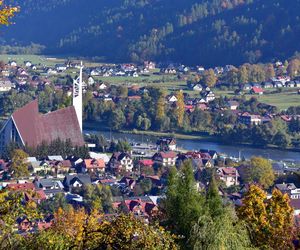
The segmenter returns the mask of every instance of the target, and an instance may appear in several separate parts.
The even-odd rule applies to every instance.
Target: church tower
[[[81,61],[80,70],[80,74],[78,78],[74,80],[73,81],[73,105],[75,109],[80,127],[82,133],[82,118],[83,114],[82,101],[83,90],[82,92],[83,78],[83,65]]]

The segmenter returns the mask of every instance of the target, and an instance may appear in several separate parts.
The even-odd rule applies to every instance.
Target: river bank
[[[89,122],[84,122],[84,129],[88,131],[94,131],[114,133],[114,134],[118,133],[126,135],[138,135],[142,136],[161,137],[173,137],[177,139],[184,140],[189,140],[203,142],[210,142],[217,143],[220,145],[228,146],[243,147],[250,147],[254,149],[258,149],[262,150],[271,149],[281,151],[296,152],[300,152],[300,148],[288,147],[290,148],[281,148],[274,145],[270,145],[263,147],[247,143],[227,143],[222,140],[219,136],[215,135],[208,135],[208,134],[192,132],[188,133],[178,133],[150,131],[142,131],[134,129],[132,130],[125,130],[113,131],[108,127],[93,123]]]

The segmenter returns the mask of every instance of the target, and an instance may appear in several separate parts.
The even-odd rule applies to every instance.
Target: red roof
[[[177,155],[178,154],[172,151],[168,151],[170,152],[160,152],[161,157],[164,158],[176,158]]]
[[[128,100],[141,100],[141,96],[130,96],[129,95]]]
[[[252,87],[253,92],[256,93],[263,93],[263,89],[259,87]]]
[[[80,128],[76,113],[75,108],[72,106],[52,112],[45,114],[39,114],[38,105],[38,101],[34,100],[20,109],[13,113],[12,118],[17,128],[24,143],[31,147],[35,147],[39,145],[44,141],[49,143],[59,138],[63,141],[70,139],[74,146],[80,146],[84,145],[84,140]]]
[[[7,185],[7,189],[11,190],[20,191],[31,190],[35,190],[35,187],[33,183],[24,183],[22,184],[19,183],[15,184],[9,184]]]
[[[154,163],[153,162],[151,159],[146,159],[144,160],[140,160],[139,163],[140,164],[144,166],[148,166],[149,167],[153,166]]]

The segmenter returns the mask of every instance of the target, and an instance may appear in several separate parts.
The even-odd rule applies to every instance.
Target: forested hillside
[[[13,45],[27,45],[32,42],[46,46],[46,53],[67,54],[73,54],[87,56],[104,56],[107,61],[141,61],[147,59],[165,61],[169,60],[182,62],[188,64],[201,64],[207,66],[227,64],[240,64],[244,62],[255,62],[286,58],[292,56],[296,51],[300,51],[300,44],[297,40],[300,36],[300,15],[298,11],[300,7],[300,0],[169,0],[45,0],[38,0],[16,1],[10,0],[11,3],[20,5],[21,11],[15,20],[15,25],[5,28],[1,32],[2,43]]]

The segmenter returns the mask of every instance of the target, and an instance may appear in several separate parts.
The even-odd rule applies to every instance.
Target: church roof
[[[75,108],[72,106],[66,108],[60,109],[56,111],[45,114],[40,114],[38,108],[38,101],[34,100],[23,107],[19,109],[13,113],[12,118],[23,141],[23,143],[29,145],[27,146],[35,147],[42,143],[43,141],[49,143],[54,140],[59,138],[63,141],[70,139],[74,146],[80,146],[84,145],[84,140],[80,128],[76,113]]]

